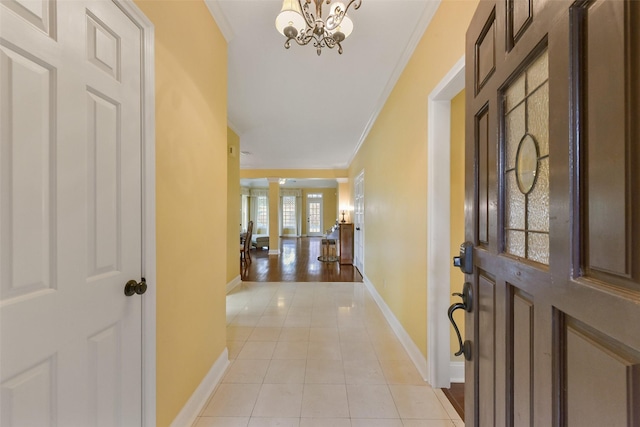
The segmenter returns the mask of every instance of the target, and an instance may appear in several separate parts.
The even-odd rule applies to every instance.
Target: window
[[[242,195],[241,198],[241,209],[240,213],[241,223],[241,230],[242,232],[246,232],[248,227],[249,211],[248,213],[248,196],[246,195]]]
[[[283,196],[282,201],[282,207],[283,229],[289,229],[296,230],[296,196]]]
[[[259,229],[268,229],[269,226],[268,221],[268,208],[269,210],[268,201],[268,197],[264,196],[257,197],[256,216],[256,227]]]

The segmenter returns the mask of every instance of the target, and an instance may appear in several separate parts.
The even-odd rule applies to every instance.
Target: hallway
[[[402,346],[387,323],[382,313],[362,283],[260,283],[244,282],[227,296],[227,341],[231,364],[220,384],[195,422],[194,427],[276,426],[299,427],[459,427],[464,425],[442,392],[434,389],[424,382]]]

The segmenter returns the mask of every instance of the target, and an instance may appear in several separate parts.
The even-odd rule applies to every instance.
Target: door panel
[[[508,32],[507,37],[508,49],[512,48],[516,43],[520,37],[525,32],[527,25],[532,21],[532,2],[525,0],[508,0],[508,7],[507,30]]]
[[[563,323],[566,342],[565,371],[567,388],[563,400],[563,411],[566,419],[561,420],[568,425],[598,425],[621,426],[636,425],[640,415],[640,399],[638,395],[640,384],[640,353],[615,342],[576,320],[565,316]],[[601,411],[604,406],[609,411]]]
[[[574,115],[584,118],[574,129],[577,148],[574,160],[583,173],[573,180],[579,196],[576,204],[579,209],[577,221],[583,232],[574,234],[577,256],[574,260],[576,283],[583,291],[585,299],[597,295],[608,301],[611,295],[614,301],[635,297],[640,293],[640,268],[637,261],[640,257],[640,195],[640,181],[637,172],[640,161],[640,150],[637,143],[640,133],[637,117],[640,113],[640,88],[637,77],[640,73],[640,30],[635,24],[640,18],[640,5],[634,1],[594,2],[577,4],[572,10],[572,24],[576,29],[571,40],[577,48],[571,59],[580,65],[570,73],[575,81],[574,89],[579,102],[573,107]],[[593,326],[610,336],[625,336],[625,328],[615,328],[614,319],[626,325],[633,310],[621,313],[619,309],[607,314],[613,320],[610,325]],[[613,42],[607,49],[595,37],[606,37]],[[608,92],[604,92],[592,81],[601,77]],[[597,61],[608,62],[606,78],[602,66],[597,65]],[[613,110],[617,117],[613,117],[601,110]],[[615,26],[603,21],[614,18]]]
[[[477,341],[477,351],[478,369],[479,375],[477,380],[479,388],[482,392],[479,401],[479,426],[495,426],[495,412],[496,408],[495,389],[496,374],[495,376],[496,361],[495,312],[496,306],[495,283],[487,276],[480,273],[478,283],[478,294],[477,307],[479,315],[478,318],[478,333],[481,338]]]
[[[466,426],[563,426],[640,425],[639,387],[640,335],[635,325],[640,324],[640,269],[636,260],[640,259],[640,166],[640,121],[640,28],[640,3],[635,1],[601,0],[572,2],[532,0],[481,1],[467,34],[467,68],[466,85],[476,90],[467,92],[466,206],[470,208],[465,220],[466,239],[474,243],[474,273],[465,279],[471,283],[478,302],[466,316],[465,332],[472,343],[472,356],[466,365]]]
[[[51,1],[39,1],[17,0],[9,0],[3,3],[9,9],[26,21],[49,36],[54,39],[56,38],[55,2]]]
[[[118,154],[121,149],[118,138],[120,131],[120,107],[106,96],[91,90],[87,90],[87,99],[88,123],[87,130],[87,157],[88,161],[87,170],[87,183],[89,188],[97,191],[87,191],[88,199],[88,238],[87,242],[88,256],[88,281],[93,280],[104,274],[117,273],[121,268],[122,255],[120,251],[121,247],[121,236],[119,228],[122,222],[120,202],[122,198],[117,172],[122,167]]]
[[[54,174],[55,146],[53,117],[55,113],[51,106],[56,100],[54,85],[55,68],[41,58],[19,51],[17,47],[5,43],[0,46],[0,70],[2,74],[2,141],[13,139],[24,142],[11,145],[3,142],[0,149],[2,190],[2,232],[3,238],[1,251],[2,271],[2,300],[23,296],[56,288],[54,239],[56,226],[54,213],[56,192]],[[21,99],[32,99],[28,106]],[[30,191],[20,191],[26,188]]]
[[[477,131],[477,148],[478,164],[477,168],[478,178],[478,205],[477,209],[478,213],[478,241],[483,245],[489,245],[489,172],[490,168],[489,159],[489,140],[490,136],[489,121],[489,112],[485,105],[477,115],[476,123]]]
[[[479,36],[475,46],[475,83],[476,93],[479,92],[495,71],[496,59],[496,32],[495,9],[489,15]]]
[[[533,375],[534,325],[533,321],[534,307],[531,297],[509,284],[511,306],[509,312],[513,314],[507,317],[511,320],[510,337],[509,342],[513,344],[508,347],[512,355],[510,370],[513,374],[512,378],[513,382],[510,386],[513,393],[513,426],[533,426]]]
[[[48,358],[11,379],[3,383],[2,388],[3,398],[11,401],[2,403],[3,412],[0,419],[3,425],[23,425],[47,427],[55,424],[55,391],[58,385],[55,378],[56,360],[53,356]]]
[[[1,121],[0,174],[1,201],[0,216],[0,362],[1,422],[3,426],[141,425],[141,297],[125,298],[123,288],[128,279],[141,280],[141,31],[113,2],[21,2],[12,0],[0,3],[0,110]]]
[[[640,414],[640,353],[614,341],[573,318],[564,315],[562,332],[565,338],[564,377],[564,389],[563,404],[565,415],[563,422],[567,425],[637,426]],[[604,412],[601,408],[608,408]]]
[[[93,419],[92,424],[98,426],[112,426],[121,424],[122,420],[119,394],[121,389],[121,378],[118,374],[120,361],[119,348],[123,339],[121,331],[122,324],[119,322],[93,335],[88,338],[89,349],[88,353],[89,369],[92,373],[88,387],[89,395],[88,401]]]
[[[630,50],[632,40],[638,38],[638,30],[633,31],[631,21],[632,9],[625,14],[625,9],[631,9],[631,2],[597,2],[574,9],[574,24],[582,29],[573,40],[587,54],[586,58],[577,57],[588,79],[584,79],[580,89],[587,123],[583,128],[585,174],[585,256],[587,275],[605,279],[609,277],[618,283],[630,285],[629,280],[631,276],[632,245],[634,233],[631,217],[633,198],[633,182],[630,178],[633,158],[625,162],[626,154],[632,150],[632,120],[637,121],[637,89],[632,86],[632,81],[638,79],[630,74],[633,70],[629,65],[633,64],[634,59]],[[617,31],[613,32],[608,28],[612,22],[617,23]],[[612,126],[602,127],[597,124],[606,122]]]

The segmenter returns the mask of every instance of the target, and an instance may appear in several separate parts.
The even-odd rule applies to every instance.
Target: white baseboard
[[[241,284],[241,277],[242,276],[238,275],[231,281],[226,285],[226,292],[227,294],[231,292],[234,288]]]
[[[405,349],[422,377],[425,381],[429,380],[428,376],[427,361],[419,349],[386,303],[377,291],[375,287],[371,282],[366,275],[363,275],[363,279],[365,286],[374,299],[381,310],[387,321]]]
[[[465,362],[452,361],[450,364],[450,382],[455,383],[465,383]]]
[[[227,347],[214,363],[211,368],[178,415],[171,424],[171,427],[187,427],[192,426],[198,416],[204,407],[215,388],[222,378],[229,364]]]
[[[269,251],[268,255],[279,255],[280,253],[279,249],[269,249]]]

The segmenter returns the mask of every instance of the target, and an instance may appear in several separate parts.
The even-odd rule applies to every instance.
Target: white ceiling
[[[342,43],[344,52],[340,56],[336,49],[324,49],[319,58],[313,45],[300,46],[294,43],[288,51],[284,47],[285,38],[275,29],[274,21],[282,6],[281,0],[206,0],[208,6],[228,42],[228,119],[230,127],[240,136],[240,150],[241,169],[346,169],[366,135],[439,4],[439,0],[362,0],[361,8],[348,12],[354,24],[354,32]]]

